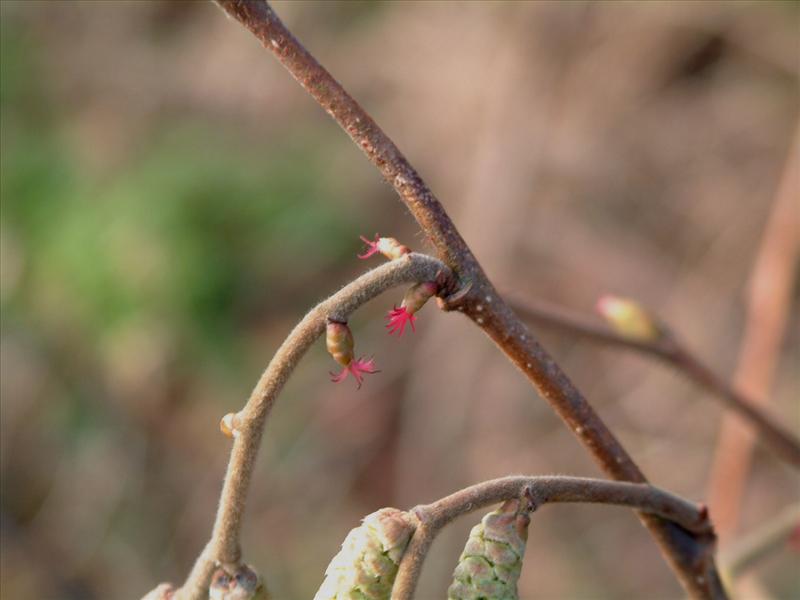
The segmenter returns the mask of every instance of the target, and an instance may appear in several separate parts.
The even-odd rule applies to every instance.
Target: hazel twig
[[[456,518],[488,506],[512,499],[523,498],[529,502],[532,511],[547,503],[596,503],[631,507],[673,522],[687,532],[699,547],[703,547],[709,553],[713,552],[715,536],[705,506],[695,504],[671,493],[649,485],[588,478],[557,476],[512,476],[484,482],[461,490],[430,504],[418,506],[411,510],[419,522],[400,563],[392,594],[392,600],[410,600],[413,596],[425,557],[438,532]]]
[[[449,273],[449,269],[437,259],[425,255],[412,253],[400,259],[388,262],[364,274],[312,309],[291,332],[275,354],[257,384],[244,408],[230,419],[233,429],[234,441],[211,539],[197,560],[183,587],[176,592],[176,598],[196,600],[207,594],[208,582],[217,563],[231,572],[236,569],[241,558],[239,540],[247,493],[267,417],[279,393],[301,359],[309,348],[324,332],[329,319],[343,321],[356,309],[383,292],[398,285],[428,281]]]

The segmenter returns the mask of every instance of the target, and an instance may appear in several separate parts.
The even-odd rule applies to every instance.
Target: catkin
[[[509,500],[498,509],[484,516],[481,522],[473,528],[453,574],[453,581],[448,591],[448,600],[518,600],[517,584],[521,571],[527,536],[528,525],[530,521],[528,503],[520,500]]]
[[[340,552],[334,557],[326,570],[325,579],[315,596],[314,600],[388,600],[398,570],[398,566],[415,527],[414,520],[408,513],[392,508],[384,508],[365,517],[361,525],[351,530],[342,545]]]

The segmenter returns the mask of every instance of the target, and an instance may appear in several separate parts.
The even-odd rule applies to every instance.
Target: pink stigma
[[[389,322],[386,326],[389,330],[389,334],[391,335],[397,332],[399,337],[402,336],[406,323],[410,324],[413,333],[415,329],[414,323],[416,319],[414,315],[407,311],[405,307],[397,308],[396,306],[387,316]]]
[[[357,382],[357,388],[360,389],[365,374],[372,374],[380,372],[375,367],[374,359],[353,359],[349,365],[345,366],[342,371],[338,374],[331,373],[331,381],[338,383],[345,379],[350,372]]]
[[[357,255],[357,257],[361,259],[365,259],[379,252],[378,243],[380,238],[378,234],[376,234],[374,242],[360,235],[360,239],[367,245],[366,253]]]

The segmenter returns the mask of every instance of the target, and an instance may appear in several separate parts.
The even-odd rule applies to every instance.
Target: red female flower
[[[415,328],[414,323],[417,318],[404,307],[399,308],[396,306],[386,315],[390,322],[386,325],[390,335],[398,332],[398,337],[401,337],[407,324],[411,325],[412,332],[415,332]]]
[[[414,323],[416,319],[414,315],[427,301],[438,292],[438,285],[434,282],[423,282],[411,287],[406,293],[400,307],[394,307],[387,316],[390,322],[386,325],[390,335],[398,332],[398,337],[402,336],[406,324],[410,325],[413,333],[415,329]]]
[[[352,373],[357,382],[357,389],[360,389],[363,382],[363,374],[372,374],[380,372],[375,367],[374,359],[364,359],[363,357],[359,359],[353,359],[349,364],[345,366],[339,374],[331,373],[331,381],[335,383],[339,383],[347,377],[348,373]]]
[[[365,259],[377,253],[381,253],[391,260],[400,258],[412,251],[406,246],[401,244],[394,238],[379,237],[377,233],[374,242],[360,235],[360,239],[367,244],[367,248],[363,254],[356,255],[361,259]]]
[[[334,359],[344,367],[339,374],[331,373],[332,381],[336,383],[343,381],[351,373],[357,382],[357,387],[360,388],[365,374],[371,374],[379,372],[375,367],[374,360],[362,358],[356,359],[354,355],[354,341],[351,331],[346,323],[329,320],[326,329],[326,343],[328,351]]]

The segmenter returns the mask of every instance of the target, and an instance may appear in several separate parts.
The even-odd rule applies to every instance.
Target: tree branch
[[[516,498],[527,498],[534,510],[547,503],[597,503],[631,507],[673,522],[692,534],[698,545],[709,555],[713,554],[715,536],[704,505],[699,506],[673,494],[649,485],[586,478],[555,476],[530,477],[514,476],[484,482],[461,490],[431,504],[418,506],[411,511],[420,521],[403,556],[392,592],[392,600],[410,600],[413,596],[426,555],[436,536],[441,529],[458,517],[497,503]]]
[[[198,599],[208,595],[208,582],[217,562],[230,572],[234,572],[241,558],[239,539],[246,498],[266,419],[279,393],[304,354],[325,330],[328,319],[345,322],[352,312],[381,293],[397,285],[435,280],[443,275],[449,277],[449,269],[437,259],[424,255],[412,253],[402,258],[388,262],[364,274],[312,309],[291,332],[275,354],[257,384],[244,408],[231,419],[234,429],[234,441],[211,539],[197,560],[185,584],[176,593],[176,598]]]
[[[265,0],[216,0],[224,11],[252,32],[319,104],[343,128],[400,196],[437,250],[440,257],[453,271],[461,285],[462,293],[444,307],[460,310],[478,325],[523,373],[591,453],[602,469],[613,478],[642,483],[647,482],[642,472],[578,390],[497,293],[441,204],[398,148],[365,111],[315,59],[288,30]],[[725,594],[713,561],[707,553],[700,552],[686,532],[671,522],[643,513],[639,516],[658,542],[664,555],[688,593],[699,598],[724,598]]]
[[[798,123],[791,141],[788,155],[752,270],[747,292],[747,316],[733,383],[737,389],[746,390],[749,396],[762,406],[768,405],[776,367],[780,358],[782,344],[790,315],[800,247],[800,125]],[[733,536],[738,526],[752,459],[755,432],[738,415],[729,413],[723,416],[710,475],[709,501],[719,520],[720,537],[723,543]]]
[[[537,323],[556,327],[585,337],[591,340],[651,355],[660,359],[683,373],[698,385],[704,388],[750,424],[760,434],[762,442],[781,459],[800,469],[800,441],[754,401],[719,377],[679,340],[663,322],[657,323],[663,335],[652,341],[639,341],[618,333],[611,328],[581,314],[539,301],[512,302],[513,310],[524,319]]]
[[[567,309],[555,304],[539,300],[514,300],[508,301],[512,308],[521,318],[532,323],[555,327],[571,333],[577,334],[592,341],[656,356],[663,359],[668,360],[676,353],[675,340],[671,337],[667,336],[651,341],[643,341],[632,338],[619,333],[598,319],[573,310]]]

